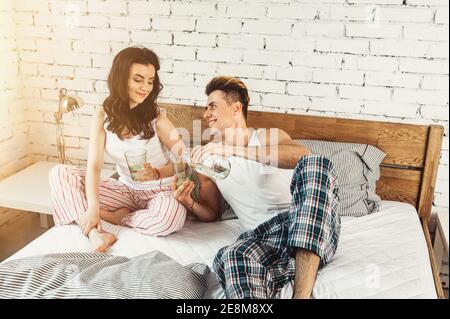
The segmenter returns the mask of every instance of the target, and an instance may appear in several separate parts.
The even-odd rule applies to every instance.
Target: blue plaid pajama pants
[[[331,161],[324,157],[315,155],[309,155],[301,158],[295,168],[290,187],[292,198],[289,210],[279,214],[255,228],[240,235],[236,242],[219,250],[214,259],[213,268],[225,292],[227,298],[258,298],[267,299],[274,298],[279,291],[287,284],[294,279],[295,271],[295,248],[301,248],[316,253],[320,258],[320,268],[331,261],[337,248],[340,231],[340,218],[337,212],[338,198],[338,191],[336,175]]]

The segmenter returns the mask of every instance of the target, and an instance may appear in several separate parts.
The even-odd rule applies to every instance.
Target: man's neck
[[[239,146],[245,146],[249,143],[253,130],[248,128],[246,125],[241,125],[239,126],[225,129],[225,130],[222,135],[222,142],[223,144]]]

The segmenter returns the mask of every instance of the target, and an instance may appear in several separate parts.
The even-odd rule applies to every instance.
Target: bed
[[[313,298],[436,298],[436,293],[425,238],[422,234],[422,228],[415,209],[409,204],[390,201],[383,201],[378,213],[362,217],[344,217],[342,221],[342,233],[334,261],[319,272],[313,294]],[[181,232],[163,238],[159,238],[142,235],[128,228],[104,223],[105,229],[116,234],[119,241],[107,252],[119,256],[134,257],[158,249],[184,266],[198,261],[211,267],[215,253],[220,247],[230,244],[244,229],[237,219],[205,224],[190,220]],[[65,252],[90,252],[89,240],[81,234],[79,227],[71,225],[51,229],[7,260],[37,255]],[[206,298],[224,298],[224,293],[214,276],[210,276]],[[289,298],[292,294],[292,286],[288,286],[280,292],[279,298]]]
[[[379,212],[362,217],[343,217],[340,242],[333,262],[319,271],[313,294],[313,298],[443,298],[442,288],[437,272],[428,227],[443,132],[442,127],[381,122],[251,111],[248,116],[249,127],[277,127],[286,131],[295,139],[306,139],[369,144],[376,146],[387,154],[381,166],[381,176],[377,184],[377,192],[383,200]],[[183,265],[195,262],[201,262],[211,266],[214,255],[218,249],[233,242],[244,229],[237,218],[208,224],[189,220],[181,232],[162,238],[149,237],[137,233],[130,229],[105,223],[104,228],[116,234],[119,240],[108,252],[114,255],[132,257],[154,250],[162,251]],[[51,229],[5,261],[46,253],[90,251],[89,243],[77,226],[69,225]],[[162,104],[177,127],[184,127],[192,136],[201,138],[204,123],[192,125],[193,120],[201,119],[203,109],[185,105]],[[206,298],[223,298],[224,294],[215,277],[210,276]],[[278,298],[291,298],[293,285],[288,285],[279,294]]]

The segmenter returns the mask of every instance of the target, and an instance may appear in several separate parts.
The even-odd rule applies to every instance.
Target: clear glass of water
[[[138,148],[136,149],[129,150],[124,153],[124,155],[130,172],[131,178],[132,176],[133,181],[137,181],[140,182],[140,175],[144,169],[144,165],[146,162],[146,149],[142,148]]]
[[[190,179],[187,168],[187,164],[184,156],[177,156],[170,152],[169,153],[169,157],[172,164],[173,172],[175,179],[176,188],[180,187],[186,180]]]
[[[187,177],[186,166],[185,162],[181,159],[176,159],[178,160],[172,161],[173,172],[175,177],[175,180],[176,188],[178,188],[188,179]]]

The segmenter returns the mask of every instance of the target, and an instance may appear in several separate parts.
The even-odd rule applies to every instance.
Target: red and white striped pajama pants
[[[166,236],[174,232],[181,230],[185,222],[187,214],[187,209],[172,196],[172,190],[170,186],[157,187],[146,190],[136,190],[113,178],[101,179],[99,185],[99,204],[101,208],[111,211],[126,207],[133,212],[122,220],[123,225],[131,227],[143,234],[155,236]],[[70,224],[78,220],[88,207],[85,192],[85,181],[86,169],[68,165],[57,165],[49,172],[49,178],[53,208],[53,217],[56,226]]]

